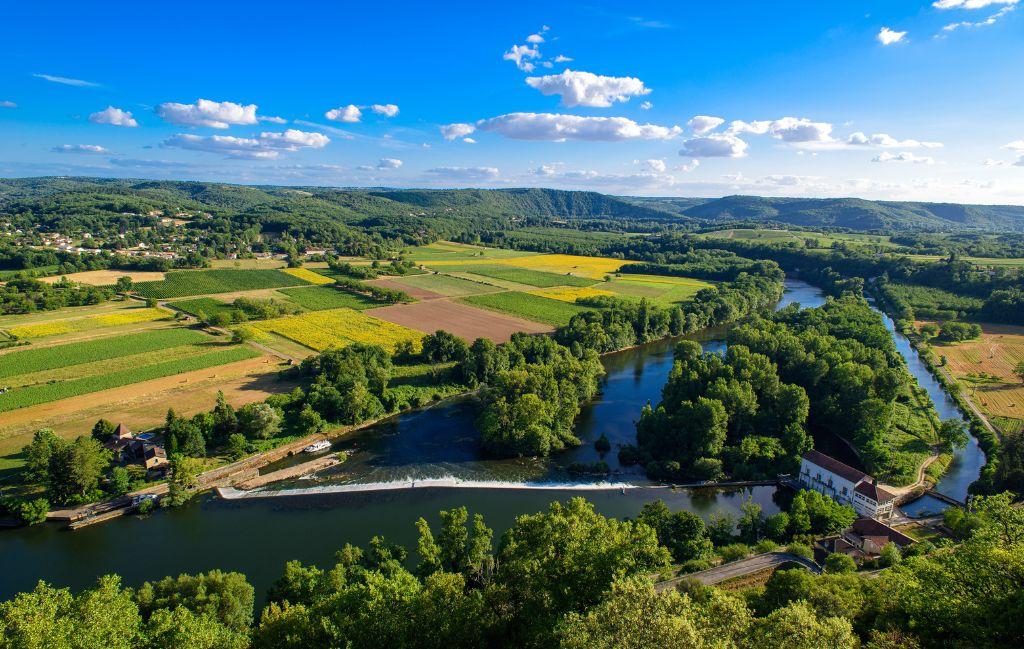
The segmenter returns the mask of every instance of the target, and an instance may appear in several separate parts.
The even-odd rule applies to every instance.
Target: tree
[[[325,422],[319,413],[307,404],[306,404],[299,413],[297,421],[299,430],[309,434],[321,432],[325,427]]]
[[[57,448],[62,447],[67,442],[55,434],[52,429],[45,428],[37,431],[33,436],[32,442],[25,446],[22,451],[25,461],[23,472],[25,482],[44,483],[49,475],[51,458]]]
[[[637,518],[638,522],[646,524],[655,530],[659,543],[670,551],[674,561],[678,563],[705,558],[711,555],[713,547],[703,520],[694,513],[683,510],[671,512],[666,504],[660,499],[645,504]]]
[[[741,505],[742,515],[738,524],[741,541],[748,544],[753,544],[760,540],[764,522],[761,506],[749,499]]]
[[[254,610],[254,589],[242,573],[213,570],[205,573],[164,578],[158,581],[144,583],[136,592],[136,600],[143,618],[147,618],[159,609],[173,609],[184,607],[197,614],[209,616],[234,631],[244,632],[252,625]]]
[[[244,435],[240,433],[235,433],[230,435],[225,446],[225,451],[232,460],[238,460],[245,456],[249,451],[249,445]]]
[[[882,549],[880,555],[880,562],[882,566],[887,567],[898,565],[902,560],[902,554],[899,547],[895,543],[889,542]]]
[[[855,561],[848,555],[840,553],[831,553],[825,558],[824,567],[827,573],[839,574],[855,572],[857,568]]]
[[[233,329],[231,343],[238,344],[246,343],[256,338],[256,333],[253,328],[245,325],[241,325]]]
[[[780,512],[770,516],[766,519],[764,529],[766,536],[774,541],[781,542],[785,541],[788,537],[790,525],[790,515],[786,512]]]
[[[18,507],[17,513],[21,521],[27,525],[35,525],[45,522],[50,508],[49,502],[44,498],[38,498],[21,502]]]
[[[85,502],[96,499],[100,478],[111,462],[111,454],[96,440],[91,437],[80,437],[71,442],[65,442],[57,446],[50,458],[47,485],[48,499],[60,504],[67,504]]]
[[[279,411],[265,402],[254,402],[242,406],[237,413],[238,432],[250,439],[266,439],[274,436],[279,432],[282,417]]]
[[[941,422],[937,432],[939,438],[947,449],[951,451],[958,448],[962,448],[966,446],[969,440],[969,435],[964,424],[961,420],[951,418]]]
[[[860,645],[849,621],[838,617],[821,617],[805,602],[796,602],[777,610],[763,618],[756,618],[748,629],[747,636],[747,647],[784,647],[788,649],[818,649],[825,647],[832,649],[855,649]]]
[[[94,425],[91,431],[91,436],[101,443],[109,441],[116,431],[117,427],[113,423],[103,419],[99,419]]]
[[[423,337],[422,344],[422,355],[425,360],[432,363],[437,363],[453,361],[462,363],[468,355],[469,348],[465,340],[444,330],[438,330],[433,334],[429,334]]]
[[[134,282],[130,276],[121,276],[116,280],[115,287],[117,292],[122,293],[129,293],[133,290]]]
[[[191,499],[198,485],[198,477],[202,466],[199,460],[180,454],[170,456],[170,477],[168,483],[169,490],[166,501],[169,506],[175,507],[183,505]]]

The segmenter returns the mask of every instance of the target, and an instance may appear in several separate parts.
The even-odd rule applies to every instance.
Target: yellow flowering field
[[[575,276],[591,278],[597,280],[608,274],[616,272],[626,261],[608,258],[555,254],[551,254],[490,260],[494,263],[560,274],[570,274]]]
[[[310,283],[312,284],[323,285],[334,283],[334,279],[319,274],[305,268],[284,268],[283,272]]]
[[[70,318],[13,327],[7,330],[10,334],[19,338],[35,338],[96,329],[155,321],[171,317],[171,312],[161,308],[133,308],[113,313],[86,317]]]
[[[575,303],[578,298],[586,298],[598,296],[611,296],[615,295],[613,292],[601,289],[586,287],[558,287],[529,291],[534,295],[571,303]]]
[[[272,332],[318,351],[333,347],[343,347],[353,343],[376,344],[392,351],[400,341],[410,340],[418,348],[423,334],[417,331],[372,317],[348,308],[340,308],[328,310],[315,311],[258,322],[250,323],[251,327],[261,331]]]

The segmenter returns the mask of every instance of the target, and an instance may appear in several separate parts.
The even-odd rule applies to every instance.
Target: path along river
[[[611,480],[632,485],[628,488],[589,485],[572,480],[563,468],[572,463],[599,460],[593,442],[604,433],[614,447],[635,440],[634,422],[646,402],[656,403],[672,365],[671,342],[660,342],[604,357],[605,374],[601,396],[583,410],[576,431],[583,444],[551,461],[481,459],[472,425],[472,404],[466,399],[454,399],[422,411],[408,413],[364,430],[336,445],[352,451],[351,459],[316,482],[298,480],[279,489],[341,488],[345,485],[420,480],[414,489],[364,490],[233,500],[205,496],[178,510],[158,512],[146,518],[126,517],[72,532],[45,525],[0,532],[0,600],[33,587],[38,579],[77,589],[91,585],[98,575],[115,572],[131,585],[163,576],[218,568],[246,573],[260,598],[290,558],[327,566],[343,543],[364,544],[377,534],[410,547],[415,541],[414,522],[421,516],[436,524],[439,510],[465,505],[473,513],[481,513],[499,535],[520,514],[540,511],[553,501],[582,495],[606,516],[633,517],[645,503],[660,497],[673,509],[688,509],[706,518],[715,513],[736,513],[748,497],[762,506],[766,514],[777,512],[774,486],[715,491],[674,490],[650,484],[638,473],[620,469],[614,451],[603,458],[618,472]],[[985,459],[973,443],[959,454],[939,490],[961,499]],[[921,364],[905,339],[897,335],[897,343],[913,372],[932,397],[942,417],[956,416],[955,406]],[[781,306],[794,302],[810,308],[823,302],[821,291],[807,284],[789,279]],[[436,478],[451,478],[483,484],[456,488],[423,486]],[[707,350],[723,350],[722,340],[702,341]],[[523,483],[546,483],[546,489],[523,489]]]

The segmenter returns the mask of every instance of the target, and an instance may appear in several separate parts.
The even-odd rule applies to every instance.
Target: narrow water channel
[[[762,506],[766,514],[777,512],[774,487],[692,492],[648,485],[641,474],[622,471],[613,451],[603,458],[619,473],[611,478],[639,485],[635,488],[621,490],[529,490],[513,488],[426,488],[228,501],[206,496],[178,510],[162,510],[146,518],[127,517],[72,532],[47,525],[0,532],[0,600],[33,587],[38,579],[77,589],[90,586],[98,575],[118,572],[129,586],[162,576],[217,568],[244,572],[255,586],[259,601],[290,558],[327,566],[344,543],[364,544],[377,534],[410,547],[415,541],[414,522],[421,517],[436,523],[439,510],[465,505],[473,513],[481,513],[499,536],[519,515],[543,510],[550,502],[584,495],[605,516],[634,517],[646,502],[661,497],[674,509],[686,509],[707,517],[716,513],[736,513],[748,497]],[[582,412],[576,431],[584,444],[550,462],[481,459],[473,432],[471,404],[459,398],[420,412],[408,413],[368,429],[342,443],[354,454],[330,480],[339,483],[450,476],[508,482],[569,480],[564,467],[573,462],[590,462],[599,458],[592,442],[604,433],[615,447],[635,439],[634,422],[647,402],[657,403],[671,367],[671,343],[663,341],[603,358],[606,371],[601,396]],[[781,306],[794,302],[811,308],[824,302],[819,289],[790,279]],[[959,485],[975,479],[980,465],[967,449],[956,479],[946,492],[958,498]],[[908,359],[911,369],[926,388],[931,375]],[[703,342],[707,350],[725,349],[721,340]]]

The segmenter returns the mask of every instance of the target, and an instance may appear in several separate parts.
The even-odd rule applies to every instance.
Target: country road
[[[673,589],[683,581],[692,579],[706,585],[711,585],[789,563],[795,563],[807,569],[816,574],[821,574],[822,570],[816,563],[802,556],[787,552],[769,552],[718,566],[699,572],[687,574],[657,583],[655,587],[658,592],[663,592]]]

